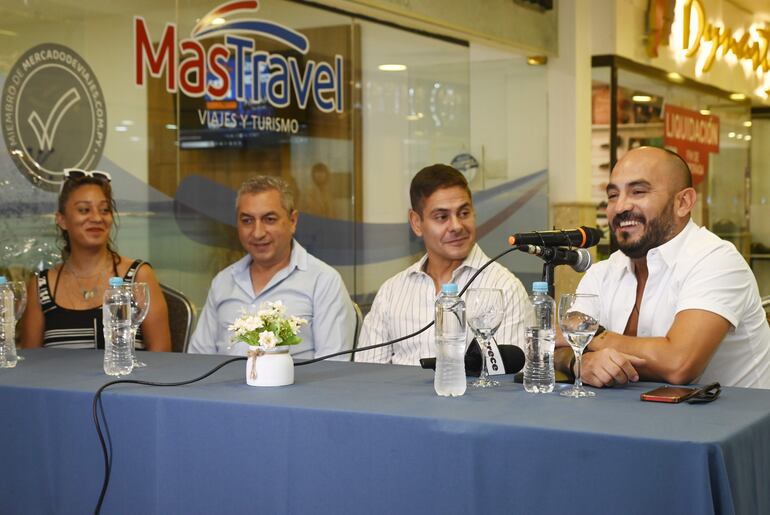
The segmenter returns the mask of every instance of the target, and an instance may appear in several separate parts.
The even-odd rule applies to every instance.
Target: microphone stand
[[[548,283],[548,293],[551,298],[555,299],[555,266],[551,259],[548,259],[543,265],[542,280]]]
[[[538,256],[544,260],[542,276],[542,281],[547,282],[548,286],[548,293],[551,298],[555,298],[555,266],[564,263],[554,263],[557,257],[556,252],[550,257]],[[520,245],[515,248],[526,253],[526,249],[529,245]]]

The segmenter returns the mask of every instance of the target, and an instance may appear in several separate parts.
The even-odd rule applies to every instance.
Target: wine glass
[[[131,299],[131,306],[132,318],[131,323],[132,343],[132,347],[134,359],[134,367],[146,367],[147,365],[137,359],[135,347],[136,333],[144,320],[148,312],[150,304],[150,293],[148,284],[141,282],[132,282],[124,285],[130,293]]]
[[[487,362],[486,357],[489,343],[502,321],[504,313],[504,302],[502,289],[475,288],[468,290],[465,300],[466,304],[466,318],[477,339],[480,349],[482,364],[480,378],[470,386],[485,388],[498,386],[499,382],[490,380],[487,368]]]
[[[598,315],[598,308],[599,302],[598,295],[592,294],[562,294],[559,303],[559,321],[561,330],[574,352],[576,359],[576,369],[574,386],[561,392],[562,396],[578,398],[596,396],[595,392],[587,390],[582,386],[581,373],[582,352],[590,342],[599,326]]]
[[[12,281],[7,283],[11,290],[14,298],[14,319],[16,323],[21,319],[25,310],[27,302],[27,294],[26,283],[22,281]],[[17,353],[17,360],[22,362],[25,358]]]

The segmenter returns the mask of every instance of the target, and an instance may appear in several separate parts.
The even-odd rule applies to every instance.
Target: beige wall
[[[489,0],[467,1],[425,0],[326,0],[325,4],[386,21],[394,22],[407,27],[427,30],[431,32],[492,45],[517,49],[534,54],[556,55],[557,50],[557,8],[546,12],[541,12],[515,4],[512,0]]]

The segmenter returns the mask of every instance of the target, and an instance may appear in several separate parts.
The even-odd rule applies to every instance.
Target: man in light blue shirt
[[[190,343],[189,352],[196,353],[245,355],[249,346],[241,342],[233,343],[228,328],[244,310],[257,311],[262,303],[280,301],[287,307],[287,314],[303,318],[309,322],[300,329],[301,343],[290,348],[295,358],[308,359],[352,348],[355,326],[355,313],[347,290],[338,272],[331,267],[308,253],[293,237],[299,215],[294,206],[293,195],[288,185],[281,178],[261,176],[245,182],[238,191],[237,210],[237,225],[240,242],[248,254],[219,273],[212,282],[206,303]],[[336,359],[348,361],[349,356],[343,355]]]

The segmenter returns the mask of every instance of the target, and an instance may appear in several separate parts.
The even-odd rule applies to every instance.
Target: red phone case
[[[641,394],[641,400],[646,401],[672,403],[678,403],[688,399],[697,393],[697,389],[685,387],[667,386],[663,386]]]

